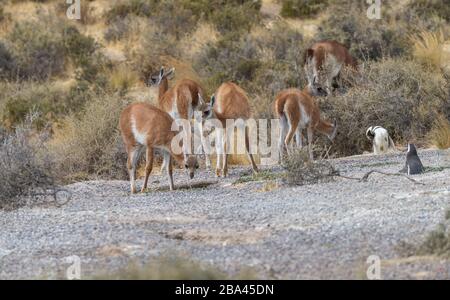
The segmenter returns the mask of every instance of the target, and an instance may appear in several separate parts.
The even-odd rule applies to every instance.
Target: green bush
[[[325,9],[328,1],[326,0],[281,0],[282,4],[281,15],[288,18],[302,17],[306,17],[310,18],[313,17],[318,13]]]
[[[16,62],[12,54],[9,50],[5,45],[4,43],[0,42],[0,79],[6,79],[14,77],[15,72],[17,68]]]
[[[226,4],[225,4],[211,14],[210,20],[221,34],[229,34],[235,36],[244,33],[248,33],[253,26],[255,24],[260,21],[260,16],[259,12],[261,7],[261,1],[226,1]]]
[[[82,67],[89,63],[98,46],[93,38],[85,35],[81,34],[77,28],[73,26],[65,26],[62,31],[63,37],[63,41],[66,54],[72,61],[76,67]]]
[[[24,21],[26,22],[16,23],[6,39],[10,42],[13,55],[17,63],[17,71],[20,78],[28,79],[45,80],[53,76],[61,74],[65,68],[65,54],[63,41],[58,30],[49,30],[49,26],[53,26],[43,21]]]

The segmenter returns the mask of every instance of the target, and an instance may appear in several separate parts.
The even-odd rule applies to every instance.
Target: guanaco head
[[[198,97],[198,111],[201,112],[202,121],[206,120],[207,115],[209,114],[211,109],[210,104],[206,102],[201,94],[199,92]]]
[[[161,68],[158,74],[150,77],[148,84],[151,86],[159,86],[164,79],[171,79],[174,75],[175,72],[175,68],[171,68],[170,70],[166,72],[163,66]]]
[[[194,155],[188,155],[186,159],[185,157],[185,168],[188,172],[190,179],[193,179],[195,174],[195,172],[199,167],[198,161],[196,156]]]
[[[202,116],[203,120],[206,120],[212,118],[214,113],[214,110],[213,110],[216,98],[215,99],[215,95],[212,95],[211,98],[210,102],[206,104],[206,105],[202,112]]]

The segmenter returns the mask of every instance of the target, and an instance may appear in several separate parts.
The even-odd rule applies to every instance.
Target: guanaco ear
[[[214,105],[215,103],[215,99],[216,101],[215,95],[213,95],[211,96],[210,105],[212,109]]]
[[[164,67],[161,67],[159,75],[159,78],[162,79],[164,77],[165,73]]]
[[[329,137],[332,142],[335,138],[337,133],[338,127],[337,121],[335,120],[334,119],[333,126],[333,131],[330,137]]]
[[[169,79],[172,79],[175,74],[175,68],[171,68],[168,72],[164,74],[165,77]]]
[[[306,50],[304,57],[304,63],[306,64],[309,60],[313,58],[314,54],[314,50],[310,48]]]
[[[198,93],[198,103],[200,106],[204,106],[206,104],[201,94],[202,93]]]

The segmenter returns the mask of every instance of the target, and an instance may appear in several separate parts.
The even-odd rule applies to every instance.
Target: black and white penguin
[[[424,172],[424,168],[422,163],[418,155],[416,148],[414,144],[408,144],[408,148],[405,168],[401,170],[401,172],[406,173],[408,174],[406,175],[415,175],[420,174]]]

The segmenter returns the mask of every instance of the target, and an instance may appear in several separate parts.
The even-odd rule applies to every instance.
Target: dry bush
[[[430,130],[433,123],[440,114],[450,117],[449,88],[449,81],[442,74],[431,71],[415,61],[396,59],[390,59],[371,63],[367,67],[360,70],[360,76],[354,87],[349,89],[347,93],[329,97],[320,102],[324,117],[337,120],[339,128],[337,136],[332,149],[339,155],[354,155],[370,149],[369,143],[365,137],[365,131],[368,127],[378,125],[386,128],[396,143],[423,139]]]
[[[282,4],[281,15],[284,17],[292,18],[297,17],[305,17],[310,18],[316,16],[320,12],[326,8],[328,1],[326,0],[281,0]]]
[[[14,83],[0,82],[0,120],[3,125],[10,129],[23,122],[28,114],[32,111],[39,113],[39,115],[33,119],[33,127],[41,129],[49,122],[55,121],[59,117],[65,114],[71,110],[72,105],[63,89],[50,83],[20,82]]]
[[[337,173],[333,166],[327,161],[319,159],[321,160],[310,161],[309,154],[306,148],[302,149],[293,149],[289,154],[284,157],[282,164],[286,172],[285,177],[286,182],[291,185],[308,185],[331,181]]]
[[[15,24],[7,38],[15,60],[17,64],[17,73],[20,78],[30,79],[45,80],[53,76],[61,74],[65,68],[65,54],[63,40],[61,34],[56,30],[49,30],[49,28],[59,28],[60,24],[48,21],[48,18],[43,18],[37,21],[27,21]]]
[[[408,5],[408,9],[415,11],[420,17],[429,19],[430,18],[437,17],[441,18],[447,22],[450,22],[450,4],[445,0],[411,0]]]
[[[113,22],[118,19],[123,19],[130,15],[138,16],[147,17],[151,16],[157,5],[158,1],[152,0],[121,0],[116,2],[114,6],[105,13],[105,17],[108,24]]]
[[[49,156],[47,156],[44,144],[44,137],[34,134],[31,128],[32,118],[29,118],[27,122],[22,126],[18,126],[12,133],[8,133],[4,130],[0,130],[0,209],[10,210],[19,208],[26,205],[34,205],[49,197],[55,201],[58,191],[52,171],[52,162]]]
[[[17,69],[17,64],[12,54],[12,53],[4,43],[0,41],[0,79],[6,79],[14,77],[15,73]]]
[[[138,50],[131,55],[133,69],[137,71],[141,80],[147,83],[150,76],[151,76],[158,72],[162,64],[163,58],[167,56],[178,57],[181,55],[178,42],[174,36],[164,34],[155,23],[149,21],[148,25],[142,35],[142,39],[139,46]]]
[[[125,65],[119,65],[111,71],[108,75],[109,85],[113,92],[118,92],[123,95],[138,82],[139,78],[138,74]]]
[[[390,7],[389,4],[383,4],[383,20],[370,20],[367,16],[367,4],[363,1],[357,1],[347,0],[345,1],[332,1],[332,3],[328,8],[327,17],[321,25],[320,30],[316,38],[318,40],[336,40],[346,45],[354,56],[362,60],[379,59],[383,57],[395,57],[403,55],[407,53],[409,49],[409,45],[407,37],[408,29],[408,24],[400,20],[391,15],[395,10]]]
[[[450,210],[447,210],[444,222],[440,224],[432,231],[425,237],[424,241],[419,244],[413,244],[405,242],[401,242],[398,249],[402,255],[407,256],[418,256],[433,255],[445,258],[450,258],[450,231],[449,227],[450,223]]]
[[[413,55],[415,59],[424,64],[438,70],[444,67],[446,63],[450,62],[450,54],[444,50],[445,40],[444,34],[442,31],[434,32],[423,31],[415,35],[411,36],[411,40],[413,49]]]
[[[449,149],[450,147],[450,124],[449,120],[442,115],[440,115],[435,121],[431,130],[428,136],[430,141],[432,144],[440,149]]]
[[[131,24],[133,19],[128,16],[124,18],[117,18],[113,20],[109,23],[108,28],[105,32],[104,35],[105,40],[109,42],[116,42],[121,40],[128,36],[130,34]]]
[[[87,179],[102,176],[102,178],[117,179],[125,179],[127,175],[126,170],[126,156],[125,149],[121,142],[120,134],[118,129],[118,125],[120,114],[127,103],[120,95],[98,94],[85,107],[81,113],[72,115],[66,118],[63,123],[62,128],[56,131],[53,139],[50,143],[49,148],[54,155],[57,165],[57,170],[65,180]]]

